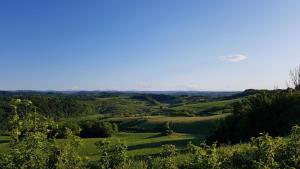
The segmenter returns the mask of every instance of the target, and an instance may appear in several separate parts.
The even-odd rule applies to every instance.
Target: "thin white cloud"
[[[236,54],[238,55],[224,56],[223,57],[222,55],[221,60],[229,62],[239,62],[247,59],[248,57],[244,55],[240,54]]]

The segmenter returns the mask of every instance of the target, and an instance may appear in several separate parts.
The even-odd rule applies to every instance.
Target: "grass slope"
[[[112,141],[113,142],[117,142],[119,139],[121,142],[125,142],[128,146],[128,153],[129,157],[133,158],[134,157],[138,157],[148,155],[158,154],[161,150],[161,146],[165,144],[171,144],[175,145],[180,149],[184,148],[187,144],[187,143],[191,141],[195,143],[199,142],[202,138],[200,136],[185,134],[181,134],[175,133],[174,135],[168,136],[162,136],[161,137],[159,133],[122,133],[107,139]],[[83,143],[81,148],[80,151],[81,154],[88,157],[92,160],[98,159],[97,158],[97,152],[95,144],[98,141],[102,139],[100,138],[90,138],[88,139],[83,139]]]
[[[171,122],[172,123],[172,127],[175,132],[182,133],[194,134],[206,136],[208,134],[215,128],[219,121],[221,119],[227,116],[229,114],[223,114],[219,115],[198,117],[175,117],[159,116],[155,116],[133,117],[115,118],[105,119],[108,121],[119,123],[120,129],[127,131],[133,130],[135,129],[139,129],[142,131],[157,131],[157,128],[167,122]]]
[[[178,105],[171,108],[171,110],[172,110],[176,112],[186,112],[191,114],[202,115],[212,115],[219,114],[224,110],[230,108],[230,105],[238,100],[225,100],[223,101],[216,101],[210,102],[198,103],[188,104],[190,103]]]
[[[184,148],[188,142],[192,141],[194,143],[198,143],[202,138],[199,136],[186,134],[182,134],[176,133],[170,136],[162,136],[158,133],[119,133],[119,134],[110,138],[107,138],[107,140],[111,140],[112,142],[116,142],[119,140],[127,144],[128,146],[128,154],[130,158],[136,157],[136,158],[141,156],[148,155],[158,154],[161,150],[161,146],[165,144],[171,144],[175,145],[180,149]],[[91,160],[97,160],[97,149],[94,143],[104,138],[89,138],[87,139],[82,139],[82,145],[79,151],[82,156],[86,156]],[[4,136],[0,136],[0,153],[6,153],[9,149],[9,137]]]

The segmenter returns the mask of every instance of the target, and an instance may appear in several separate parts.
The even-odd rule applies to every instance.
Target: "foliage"
[[[162,158],[158,164],[160,165],[155,167],[157,168],[166,169],[176,169],[178,168],[177,165],[175,157],[176,153],[176,151],[177,151],[175,146],[173,145],[163,145],[162,148],[163,149],[161,155]]]
[[[228,142],[228,141],[236,143],[242,141],[248,141],[252,137],[258,136],[258,133],[267,133],[273,136],[283,136],[287,135],[292,126],[300,123],[300,93],[296,91],[290,90],[282,91],[264,92],[264,93],[255,95],[234,104],[233,106],[232,115],[229,116],[223,121],[209,140],[223,142]]]
[[[66,138],[64,137],[68,135],[68,130],[69,130],[74,134],[78,136],[79,136],[82,129],[81,128],[79,124],[77,123],[79,122],[73,121],[66,121],[58,124],[58,128],[54,131],[56,135],[56,138]]]
[[[189,153],[191,153],[191,161],[190,161],[186,164],[184,164],[184,168],[191,169],[202,169],[207,168],[216,169],[220,169],[221,163],[217,154],[216,144],[214,144],[211,146],[209,146],[204,143],[199,147],[189,143],[187,147]]]
[[[50,153],[50,151],[49,146],[50,148],[49,142],[46,141],[47,137],[46,134],[39,132],[29,132],[31,133],[26,133],[21,142],[15,143],[9,155],[11,167],[12,165],[14,169],[15,168],[38,169],[47,168],[47,164],[49,159]]]
[[[113,124],[109,122],[107,122],[96,120],[97,121],[92,120],[89,120],[81,122],[80,123],[81,132],[80,130],[80,136],[84,138],[89,138],[106,137],[110,137],[114,134],[118,132],[118,128],[116,124]]]
[[[184,136],[179,139],[177,133],[169,137],[163,137],[157,134],[134,133],[130,139],[128,133],[120,133],[110,139],[85,139],[85,143],[89,148],[80,149],[80,138],[74,135],[86,134],[110,136],[118,131],[118,127],[113,119],[87,120],[75,121],[62,121],[59,125],[49,118],[38,112],[39,108],[35,107],[30,100],[13,100],[9,109],[0,108],[0,116],[6,114],[8,109],[11,113],[10,120],[7,124],[11,132],[10,150],[5,154],[0,154],[0,168],[4,166],[9,169],[16,168],[39,168],[43,169],[66,168],[72,169],[81,168],[109,168],[113,169],[122,168],[155,168],[178,169],[176,168],[193,169],[211,168],[216,169],[255,169],[300,168],[300,127],[294,125],[300,123],[300,93],[294,90],[263,92],[233,104],[232,116],[227,117],[216,131],[214,139],[218,139],[223,142],[232,141],[232,142],[249,141],[247,144],[230,145],[217,147],[217,144],[199,144],[201,145],[188,144],[186,152],[180,153],[175,146],[176,145],[179,149],[190,140],[195,140],[190,136]],[[176,130],[185,126],[189,123],[195,123],[194,119],[199,118],[173,117],[160,116],[156,118],[152,117],[138,124],[143,127],[151,122],[156,125],[163,124],[164,131]],[[144,149],[146,155],[154,155],[150,157],[138,156],[129,159],[126,144],[114,141],[123,134],[126,136],[130,152],[140,153],[140,149]],[[98,159],[86,165],[78,152],[83,150],[88,152]],[[54,130],[61,132],[65,139],[56,139]],[[164,144],[175,144],[162,146],[163,151],[159,154],[154,153],[161,151],[157,147]],[[274,137],[282,134],[287,137]],[[98,153],[91,151],[96,148]],[[208,117],[201,117],[207,121]],[[286,135],[291,128],[290,135]],[[270,134],[258,134],[262,132]],[[167,122],[172,121],[174,125]],[[97,141],[96,145],[92,144]],[[182,125],[178,125],[179,121]]]
[[[268,169],[278,168],[278,164],[275,160],[275,156],[277,149],[278,151],[278,146],[280,146],[281,140],[274,139],[268,135],[267,134],[263,134],[263,135],[257,138],[252,138],[251,140],[251,144],[249,144],[253,147],[254,151],[252,152],[256,153],[253,155],[256,157],[253,161],[255,168],[265,169],[270,168]]]
[[[97,147],[99,154],[99,159],[97,163],[97,166],[102,169],[114,169],[119,168],[123,166],[127,160],[127,145],[124,144],[119,141],[118,143],[114,144],[111,142],[105,139],[95,143]]]
[[[80,167],[81,160],[76,151],[75,150],[76,146],[75,145],[76,139],[71,132],[68,132],[67,138],[65,142],[61,144],[54,139],[48,137],[50,132],[51,126],[53,126],[53,121],[50,120],[44,117],[35,111],[35,107],[33,106],[31,101],[27,100],[22,100],[18,99],[13,101],[12,101],[11,105],[14,111],[14,113],[11,118],[10,123],[11,135],[10,150],[7,154],[3,155],[0,159],[0,163],[8,169],[41,169],[64,168],[69,168],[75,169]]]
[[[292,129],[291,133],[287,139],[284,139],[280,137],[273,138],[267,134],[262,134],[256,138],[252,138],[249,144],[237,146],[225,147],[217,149],[215,143],[211,146],[207,146],[206,144],[202,144],[201,146],[197,146],[190,144],[187,147],[188,151],[190,155],[190,159],[185,162],[181,168],[202,169],[210,168],[227,169],[229,168],[234,169],[265,169],[288,168],[299,168],[300,164],[299,161],[300,153],[300,127],[296,126]]]
[[[82,157],[79,156],[77,152],[79,147],[80,147],[81,142],[80,138],[74,135],[70,129],[66,128],[66,130],[65,134],[66,134],[65,138],[66,138],[64,142],[62,143],[56,143],[56,144],[53,148],[54,156],[52,153],[52,156],[50,158],[49,166],[51,166],[51,164],[55,164],[55,168],[60,169],[74,169],[79,168],[83,165],[82,162]]]
[[[291,133],[285,143],[279,150],[279,153],[275,155],[277,159],[281,159],[279,163],[281,169],[282,168],[290,168],[288,167],[300,168],[300,127],[298,126],[294,126],[291,131]]]

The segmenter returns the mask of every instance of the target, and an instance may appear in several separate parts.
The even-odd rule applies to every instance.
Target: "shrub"
[[[106,169],[113,169],[120,168],[125,165],[125,163],[127,160],[127,146],[123,143],[120,142],[120,141],[114,144],[113,143],[109,141],[104,139],[97,142],[95,144],[98,150],[99,154],[99,159],[96,164],[99,168]]]
[[[159,168],[164,169],[176,169],[178,168],[177,165],[175,158],[176,152],[177,151],[175,146],[173,145],[163,145],[162,148],[163,150],[161,154],[162,159],[161,160],[159,164],[160,164]]]
[[[108,123],[110,122],[96,121],[83,121],[85,122],[81,122],[81,129],[80,136],[84,138],[91,138],[106,137],[110,137],[117,132],[118,132],[118,127],[114,124]]]
[[[81,167],[81,159],[77,153],[75,149],[78,146],[77,141],[78,139],[73,136],[72,132],[68,132],[68,136],[64,143],[59,142],[54,139],[48,137],[50,123],[52,126],[51,120],[50,120],[36,112],[31,112],[30,110],[31,102],[27,100],[19,100],[19,99],[12,102],[14,113],[11,118],[10,122],[11,134],[10,151],[5,155],[1,155],[0,160],[1,167],[5,166],[5,168],[10,169],[42,169],[63,168],[76,169]],[[25,111],[18,111],[20,110],[18,106],[25,106]]]
[[[155,168],[150,168],[145,161],[140,160],[136,160],[137,159],[133,160],[130,160],[122,166],[122,169],[153,169]]]
[[[51,134],[52,135],[56,138],[66,138],[66,137],[68,134],[68,130],[71,130],[72,133],[77,136],[80,136],[81,129],[78,123],[79,122],[73,121],[66,121],[68,122],[63,122],[59,124],[57,128],[55,128]]]
[[[218,156],[216,147],[216,143],[211,146],[209,146],[204,143],[202,143],[200,147],[194,145],[190,143],[189,143],[187,147],[189,153],[191,153],[191,161],[190,161],[185,164],[184,164],[183,168],[190,169],[204,169],[208,168],[213,169],[217,169],[221,168],[221,163]]]
[[[79,168],[84,165],[83,164],[82,158],[78,155],[77,151],[80,146],[81,142],[80,138],[74,135],[71,130],[67,128],[65,134],[66,134],[65,139],[66,137],[65,142],[61,143],[60,142],[56,143],[52,150],[52,155],[49,161],[49,165],[47,166],[52,166],[50,165],[55,164],[54,168],[59,169],[75,169]]]
[[[39,132],[32,132],[30,133],[26,133],[21,141],[17,143],[16,144],[15,142],[13,147],[9,153],[9,163],[13,168],[36,169],[40,169],[47,168],[47,162],[48,162],[51,151],[50,150],[50,145],[48,141],[47,143],[47,138],[46,134]]]
[[[256,158],[253,161],[255,168],[260,169],[265,169],[269,168],[270,169],[274,169],[279,167],[277,161],[275,161],[275,156],[277,152],[278,149],[277,149],[280,145],[281,140],[274,139],[268,135],[266,134],[261,134],[263,135],[257,138],[252,138],[250,144],[253,147],[254,151],[252,151],[256,154],[252,155]]]
[[[284,145],[280,147],[279,151],[276,155],[276,158],[279,162],[280,168],[300,168],[300,127],[298,126],[294,126],[291,131],[291,134],[289,135],[287,140],[286,140]]]
[[[256,138],[251,138],[250,144],[245,144],[233,146],[223,147],[218,150],[215,144],[211,146],[207,146],[206,144],[202,144],[201,146],[197,146],[190,144],[187,147],[188,151],[190,154],[190,160],[186,161],[184,165],[180,168],[189,169],[203,169],[207,168],[234,169],[266,169],[289,168],[300,168],[300,127],[294,126],[292,130],[290,135],[284,139],[281,137],[272,137],[267,134],[262,134]]]

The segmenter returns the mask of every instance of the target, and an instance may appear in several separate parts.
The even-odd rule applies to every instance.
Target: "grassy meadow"
[[[155,116],[131,117],[114,117],[105,119],[105,121],[115,122],[119,122],[121,127],[122,126],[125,128],[126,125],[128,131],[132,127],[137,127],[144,128],[146,132],[139,133],[121,132],[109,138],[82,138],[82,144],[80,150],[80,154],[89,158],[92,160],[97,158],[97,153],[95,143],[96,142],[102,139],[107,139],[113,142],[117,142],[119,140],[129,146],[128,147],[128,155],[133,158],[141,156],[158,154],[161,150],[161,145],[169,144],[176,145],[176,147],[180,149],[185,147],[189,142],[198,143],[205,138],[210,131],[213,130],[219,119],[223,118],[228,114],[223,114],[221,115],[208,116],[190,117],[177,117]],[[175,133],[169,136],[163,136],[157,132],[151,132],[158,126],[166,122],[172,122],[173,126],[173,129]],[[8,146],[9,136],[0,136],[0,149],[2,153],[8,151]],[[89,119],[101,117],[98,115],[93,115],[89,116],[83,119]]]
[[[219,121],[221,119],[227,116],[229,114],[219,114],[221,115],[206,116],[184,117],[178,117],[156,116],[151,116],[135,117],[113,118],[106,119],[106,121],[115,122],[119,124],[120,128],[125,130],[129,130],[139,129],[145,131],[155,131],[155,130],[158,126],[162,125],[167,122],[173,123],[172,124],[172,128],[175,132],[180,133],[194,134],[198,135],[202,135],[204,136],[208,134],[215,128]]]
[[[125,143],[128,147],[128,153],[129,157],[133,158],[141,156],[149,155],[153,155],[157,154],[161,152],[161,146],[167,144],[171,144],[175,145],[180,149],[184,148],[190,142],[196,143],[203,139],[202,136],[186,134],[176,133],[170,136],[161,136],[160,133],[121,133],[109,138],[86,138],[81,140],[81,146],[79,151],[81,156],[87,157],[92,160],[98,159],[97,158],[98,153],[96,148],[95,143],[100,140],[105,139],[109,140],[113,142],[117,142],[120,141]],[[0,136],[0,152],[3,153],[7,152],[9,149],[9,136]]]
[[[121,132],[107,139],[113,142],[121,141],[128,145],[128,155],[132,158],[148,155],[154,155],[160,153],[162,145],[169,144],[176,145],[176,147],[180,149],[186,147],[187,143],[190,142],[196,143],[205,138],[216,126],[219,120],[227,116],[228,114],[207,115],[188,117],[180,116],[150,115],[146,116],[142,113],[138,113],[134,116],[124,116],[118,115],[110,116],[106,114],[93,114],[75,117],[63,118],[59,120],[62,122],[75,122],[88,120],[101,119],[108,122],[117,123]],[[113,98],[105,98],[97,99],[97,102],[107,102],[107,104],[114,102],[113,106],[118,108],[113,110],[118,112],[122,110],[126,109],[126,112],[141,110],[143,106],[149,106],[146,102],[131,100],[126,100],[126,97],[115,97]],[[229,101],[218,101],[206,103],[191,104],[187,103],[183,105],[171,107],[177,111],[184,111],[184,110],[196,112],[207,110],[210,106],[215,107],[226,107],[234,101]],[[80,150],[80,154],[87,157],[92,160],[97,159],[97,154],[95,142],[106,138],[83,138]],[[169,136],[163,136],[157,131],[157,127],[162,125],[167,122],[170,122],[175,133]],[[8,151],[9,136],[0,136],[0,149],[2,153]],[[142,132],[134,132],[137,128],[142,130]],[[153,109],[157,109],[156,105]]]
[[[188,103],[177,105],[173,107],[170,108],[178,112],[188,112],[192,114],[205,116],[208,115],[212,115],[221,114],[223,110],[231,108],[230,107],[229,105],[237,101],[238,100],[225,100],[221,101],[215,101],[200,103]]]
[[[179,149],[183,149],[190,142],[196,143],[203,139],[201,136],[185,134],[176,133],[170,136],[161,136],[160,133],[120,133],[106,140],[116,142],[120,141],[125,143],[128,147],[128,156],[131,158],[136,158],[141,157],[147,155],[155,155],[161,152],[162,149],[161,146],[167,144],[171,144],[176,145]],[[97,159],[97,154],[96,147],[94,143],[104,138],[89,138],[82,140],[82,145],[80,149],[80,154],[88,157],[92,160]]]

